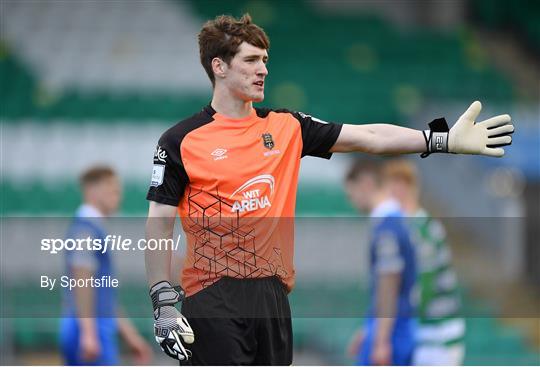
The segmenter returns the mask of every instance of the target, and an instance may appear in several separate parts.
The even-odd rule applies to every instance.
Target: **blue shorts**
[[[415,326],[416,324],[414,320],[397,320],[395,324],[391,342],[392,344],[392,356],[391,365],[398,366],[412,365],[412,358],[415,346]],[[366,321],[365,330],[365,337],[356,359],[356,365],[372,365],[371,356],[373,349],[376,319],[370,319]]]
[[[80,351],[80,335],[79,324],[77,318],[62,318],[60,326],[60,345],[65,364],[74,366],[85,365],[117,365],[119,362],[119,354],[117,340],[117,335],[116,320],[110,318],[97,320],[97,326],[101,352],[97,359],[92,361],[83,360]]]

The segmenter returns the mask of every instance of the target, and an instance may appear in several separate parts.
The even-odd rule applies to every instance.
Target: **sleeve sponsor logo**
[[[165,170],[165,165],[155,164],[153,166],[151,182],[151,186],[155,187],[160,186],[163,182]]]
[[[156,162],[156,161],[165,163],[167,158],[167,154],[165,150],[161,148],[161,146],[157,145],[154,152],[154,162]]]

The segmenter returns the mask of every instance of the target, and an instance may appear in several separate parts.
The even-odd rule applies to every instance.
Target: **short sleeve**
[[[404,261],[401,255],[399,245],[399,240],[395,232],[389,231],[384,231],[377,235],[374,242],[375,262],[375,269],[378,274],[399,273],[404,269]]]
[[[67,263],[72,267],[84,268],[94,272],[98,265],[97,260],[95,254],[93,250],[87,248],[86,244],[80,248],[81,249],[77,248],[72,250],[68,250]],[[74,240],[81,239],[85,239],[89,238],[91,240],[96,238],[96,233],[87,226],[79,225],[72,234],[70,238]]]
[[[151,181],[147,196],[147,200],[169,205],[174,206],[178,205],[184,193],[188,181],[188,177],[181,160],[180,153],[180,141],[166,131],[160,139],[155,149],[153,163]]]
[[[329,159],[333,155],[329,151],[335,143],[341,131],[342,125],[336,123],[326,122],[300,112],[294,112],[293,115],[300,123],[303,143],[302,153],[302,157],[309,156],[319,157]]]

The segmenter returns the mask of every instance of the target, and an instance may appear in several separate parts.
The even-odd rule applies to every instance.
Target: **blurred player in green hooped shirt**
[[[431,217],[419,204],[419,187],[417,171],[413,163],[405,159],[393,159],[384,163],[383,174],[388,181],[392,194],[399,202],[403,211],[408,215],[417,256],[420,297],[418,307],[419,326],[417,336],[417,345],[413,359],[413,365],[462,365],[464,357],[464,344],[465,322],[460,316],[461,301],[458,292],[457,278],[451,263],[451,256],[444,228],[440,221]]]

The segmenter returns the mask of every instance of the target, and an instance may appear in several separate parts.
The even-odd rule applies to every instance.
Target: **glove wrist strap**
[[[432,153],[448,153],[448,143],[449,129],[446,120],[443,118],[438,118],[429,123],[430,130],[422,131],[426,144],[426,151],[420,155],[423,159],[428,156]]]
[[[153,309],[155,310],[160,307],[167,306],[172,306],[179,302],[183,300],[185,293],[183,289],[179,286],[173,287],[171,285],[168,281],[162,281],[157,283],[152,286],[149,293],[152,300]]]

